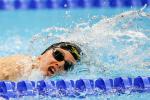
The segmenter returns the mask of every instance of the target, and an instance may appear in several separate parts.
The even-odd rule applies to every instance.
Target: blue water
[[[16,47],[13,47],[5,49],[0,49],[1,53],[0,54],[1,56],[6,55],[12,54],[16,53],[16,51],[20,53],[24,53],[27,51],[28,47],[27,48],[28,43],[31,39],[32,36],[36,34],[49,27],[65,27],[70,28],[75,26],[79,23],[84,22],[89,22],[92,24],[97,22],[100,20],[101,16],[112,16],[118,13],[120,13],[124,11],[124,9],[115,9],[115,11],[110,9],[109,8],[107,12],[107,9],[75,9],[69,10],[58,9],[54,10],[26,10],[4,11],[0,11],[0,23],[1,21],[0,30],[0,35],[1,33],[0,40],[0,44],[4,45],[2,44],[7,43],[5,44],[9,46],[8,43],[11,45],[13,45],[15,41],[13,43],[13,37],[16,39],[15,37],[19,37],[17,38],[22,40],[24,45],[20,45],[21,47],[17,49]],[[95,16],[97,17],[95,19],[91,21],[91,17],[92,17]],[[11,49],[14,48],[14,50]]]
[[[126,29],[121,29],[123,28],[122,23],[129,23],[130,18],[126,20],[121,20],[113,29],[109,30],[112,26],[103,30],[103,28],[98,32],[102,34],[94,34],[96,35],[89,34],[92,26],[99,23],[102,19],[114,17],[114,16],[126,11],[135,10],[127,8],[119,9],[112,9],[107,8],[103,9],[67,9],[61,10],[63,9],[51,10],[30,10],[0,11],[0,56],[6,56],[14,54],[19,54],[38,55],[50,44],[54,42],[59,40],[60,36],[65,37],[70,36],[73,40],[73,36],[69,35],[73,33],[73,34],[78,33],[74,40],[79,40],[83,43],[88,45],[87,51],[90,56],[88,57],[94,57],[95,62],[91,60],[91,63],[79,65],[74,71],[64,75],[57,76],[51,79],[65,78],[68,77],[68,79],[73,79],[71,78],[78,79],[83,77],[86,78],[93,78],[95,79],[99,77],[109,78],[113,78],[119,76],[128,77],[135,77],[139,75],[144,76],[150,76],[150,56],[149,52],[150,48],[150,32],[149,28],[150,24],[150,19],[143,17],[139,18],[135,18],[130,22],[135,22],[133,26]],[[126,100],[124,99],[131,100],[149,100],[150,94],[146,93],[136,93],[132,94],[126,93],[128,94],[120,94],[122,95],[114,94],[107,94],[101,95],[97,97],[90,97],[84,98],[88,100],[93,99],[98,100],[96,99],[109,100]],[[112,36],[114,32],[119,32],[115,30],[123,30],[122,33],[124,33],[128,30],[132,30],[138,32],[142,32],[143,35],[147,36],[147,39],[143,38],[132,38],[127,35],[120,36],[122,35]],[[68,29],[72,32],[62,33],[57,31],[53,32],[54,31],[46,31],[47,29],[53,27]],[[71,31],[81,23],[85,23],[79,27],[82,29],[87,28],[87,30],[79,31]],[[43,36],[45,39],[50,32],[52,33],[49,41],[43,40]],[[147,13],[150,13],[150,9],[146,8],[144,11]],[[105,37],[103,33],[109,33],[111,34]],[[84,33],[88,34],[83,39],[82,34],[86,34]],[[88,61],[84,60],[83,63]],[[103,44],[103,38],[105,42]],[[96,73],[93,75],[94,71]],[[95,31],[92,33],[96,33]],[[121,52],[127,53],[125,54]],[[36,37],[36,39],[33,38]],[[108,40],[111,39],[111,41]],[[78,76],[75,75],[78,74]]]

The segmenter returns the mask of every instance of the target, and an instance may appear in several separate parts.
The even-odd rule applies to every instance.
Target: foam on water
[[[53,80],[59,79],[63,79],[67,80],[71,79],[75,80],[81,78],[96,79],[102,77],[111,78],[121,76],[128,77],[145,76],[149,76],[150,68],[150,51],[150,31],[148,26],[150,26],[150,14],[141,10],[139,11],[130,11],[122,13],[110,18],[104,17],[95,24],[91,24],[90,22],[85,22],[79,23],[74,27],[69,28],[61,27],[51,27],[44,29],[39,33],[33,36],[30,42],[29,47],[29,52],[26,48],[24,52],[28,54],[39,55],[42,51],[50,45],[56,42],[65,41],[71,41],[77,43],[81,48],[84,54],[80,63],[76,65],[74,70],[66,73],[66,72],[57,75],[50,78]],[[21,48],[25,48],[24,43],[25,40],[18,36],[13,36],[15,37],[11,37],[3,44],[0,43],[0,51],[7,51],[3,53],[8,55],[20,52]],[[109,100],[110,99],[119,99],[124,100],[128,98],[133,100],[142,99],[149,97],[149,93],[139,94],[137,92],[137,96],[130,94],[131,91],[129,89],[129,93],[123,94],[120,97],[119,94],[108,94],[110,95],[100,93],[101,96],[97,96],[85,97],[86,100],[97,99]],[[39,70],[33,70],[32,74],[29,77],[30,80],[39,80],[43,78]],[[54,99],[51,97],[43,97],[38,95],[34,97],[26,97],[20,98],[24,100],[29,99],[46,99],[44,100],[50,99]],[[99,18],[100,17],[94,16],[90,19],[92,21]],[[53,98],[55,99],[63,99],[65,100],[66,98]],[[81,97],[85,95],[85,93],[81,93]],[[62,94],[54,93],[60,95]],[[45,79],[49,79],[48,77]]]
[[[81,23],[77,23],[75,27],[68,28],[64,27],[49,27],[34,35],[31,40],[29,44],[24,44],[26,40],[19,36],[13,36],[7,39],[4,44],[0,40],[0,47],[1,55],[7,55],[16,54],[22,52],[32,55],[38,55],[50,45],[56,42],[65,41],[72,41],[76,43],[80,46],[82,50],[85,55],[83,55],[82,60],[80,64],[76,65],[74,70],[66,73],[59,74],[51,78],[54,79],[62,78],[69,79],[89,78],[94,79],[100,77],[106,77],[108,78],[120,76],[126,76],[135,77],[140,75],[142,76],[146,76],[150,75],[149,73],[150,69],[150,33],[149,27],[150,25],[150,14],[142,10],[128,11],[114,16],[109,18],[105,16],[101,18],[97,16],[93,16],[90,20],[86,22],[81,19]],[[66,18],[71,17],[70,12],[66,11]],[[38,71],[31,74],[33,80],[35,75],[36,76]],[[26,48],[28,47],[24,45],[29,45],[29,50]],[[94,22],[95,24],[91,23]]]
[[[71,41],[76,43],[80,46],[82,50],[85,55],[83,55],[82,60],[80,64],[76,65],[74,70],[70,72],[64,74],[58,75],[54,79],[67,77],[69,79],[74,78],[72,79],[77,79],[81,77],[88,78],[107,77],[128,76],[132,77],[133,76],[139,76],[137,75],[145,76],[149,75],[150,58],[150,39],[149,30],[148,26],[150,22],[150,14],[145,12],[142,10],[136,11],[138,10],[135,11],[130,11],[122,13],[111,18],[109,18],[105,17],[95,24],[92,25],[88,22],[78,23],[75,27],[71,28],[55,27],[50,27],[46,29],[43,29],[40,33],[35,35],[32,40],[32,49],[35,49],[40,47],[42,52],[47,46],[48,46],[53,43],[63,41]],[[42,49],[41,45],[43,45]],[[91,20],[93,19],[92,17]],[[75,75],[78,74],[77,76]]]

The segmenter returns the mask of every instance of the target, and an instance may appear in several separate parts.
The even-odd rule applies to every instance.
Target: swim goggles
[[[71,69],[73,69],[73,64],[71,62],[65,61],[65,59],[63,58],[65,58],[63,53],[60,51],[56,49],[53,49],[53,53],[52,54],[55,59],[60,62],[60,61],[64,61],[65,62],[64,65],[64,70],[67,71]]]

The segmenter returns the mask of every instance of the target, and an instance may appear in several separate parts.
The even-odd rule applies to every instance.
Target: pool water
[[[89,79],[96,79],[100,77],[105,78],[126,77],[146,76],[150,76],[150,28],[149,30],[150,22],[150,9],[148,8],[144,9],[144,12],[139,12],[140,8],[135,9],[131,8],[118,8],[112,9],[108,8],[102,9],[68,9],[46,10],[24,10],[0,11],[0,56],[6,56],[16,54],[24,54],[36,56],[38,55],[51,44],[56,42],[63,41],[73,41],[79,44],[85,54],[80,64],[76,65],[74,70],[70,72],[61,74],[51,78],[53,80],[62,79],[73,79],[75,80],[83,77]],[[127,99],[134,100],[148,100],[150,95],[150,94],[146,93],[135,93],[131,94],[127,92],[126,94],[103,94],[95,97],[91,96],[84,98],[88,100],[92,99],[115,100],[123,100]],[[24,99],[30,99],[37,98],[39,97],[25,97]],[[69,98],[56,98],[59,99],[71,99]],[[49,99],[46,97],[42,99]],[[79,99],[78,97],[73,99]]]

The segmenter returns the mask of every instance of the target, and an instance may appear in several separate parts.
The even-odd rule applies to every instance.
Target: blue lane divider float
[[[49,9],[56,8],[82,8],[99,7],[140,7],[145,5],[150,6],[150,0],[0,0],[0,10],[18,9],[36,9],[45,8]]]
[[[32,81],[21,81],[14,83],[16,82],[6,81],[0,81],[0,97],[3,97],[8,99],[11,98],[16,98],[26,96],[34,96],[38,95],[54,97],[84,97],[88,95],[95,95],[111,93],[126,93],[126,91],[135,92],[143,93],[144,92],[150,92],[150,77],[141,77],[139,76],[135,78],[126,78],[118,77],[114,79],[104,79],[100,78],[95,80],[87,79],[80,79],[75,81],[71,80],[59,80],[55,81],[47,80],[41,80],[36,82]]]

